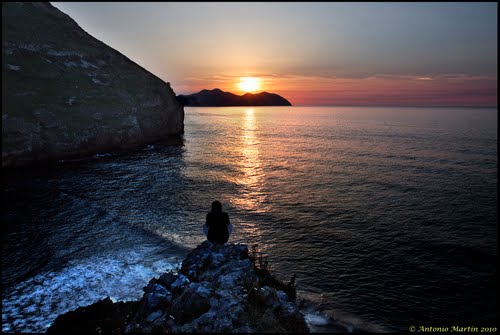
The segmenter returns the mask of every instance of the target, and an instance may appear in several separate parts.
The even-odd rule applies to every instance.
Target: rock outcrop
[[[290,283],[285,284],[273,277],[267,269],[258,267],[255,255],[249,255],[246,245],[230,244],[219,246],[206,241],[189,253],[178,272],[166,272],[157,279],[153,278],[144,289],[144,295],[140,301],[114,303],[108,298],[86,307],[82,307],[58,317],[48,330],[48,333],[100,333],[173,332],[219,333],[224,332],[244,333],[255,332],[309,332],[307,325],[295,302],[295,289],[293,279]]]
[[[75,21],[48,3],[13,3],[2,3],[2,166],[16,166],[29,164],[34,162],[80,156],[120,149],[128,149],[165,139],[172,135],[180,135],[183,131],[184,111],[170,86],[123,55],[85,32]]]
[[[203,90],[197,93],[186,95],[181,95],[177,96],[178,101],[185,106],[215,107],[228,106],[291,106],[291,103],[287,100],[279,95],[273,93],[263,92],[257,94],[247,93],[241,96],[239,96],[229,92],[225,92],[219,89],[214,89],[212,90]]]

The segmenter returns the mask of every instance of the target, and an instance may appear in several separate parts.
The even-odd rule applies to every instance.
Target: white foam
[[[325,316],[317,314],[306,313],[304,316],[305,320],[306,321],[308,325],[317,326],[324,326],[329,324],[329,318]]]
[[[16,71],[20,71],[20,69],[21,69],[19,65],[17,65],[7,64],[7,67],[11,70]]]
[[[108,157],[113,155],[110,153],[105,153],[103,154],[95,154],[94,157],[95,158]]]
[[[66,267],[57,272],[49,272],[38,275],[21,283],[8,292],[4,292],[2,300],[2,332],[45,332],[58,315],[95,302],[108,296],[114,301],[127,301],[140,299],[143,293],[142,288],[154,277],[180,266],[174,259],[152,258],[152,248],[142,248],[142,250],[134,250],[122,253],[103,255],[69,263]]]

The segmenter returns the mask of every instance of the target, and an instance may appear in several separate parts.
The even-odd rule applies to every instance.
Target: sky
[[[54,6],[70,16],[88,33],[112,47],[171,85],[176,94],[189,94],[205,89],[217,88],[237,94],[245,94],[245,85],[239,85],[242,77],[254,77],[259,83],[255,92],[265,91],[282,95],[294,105],[463,106],[497,106],[497,56],[498,4],[494,2],[394,2],[345,3],[331,2],[148,2],[51,2]]]

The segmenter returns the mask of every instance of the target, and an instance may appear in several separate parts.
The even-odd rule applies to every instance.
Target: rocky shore
[[[138,301],[113,303],[110,298],[103,299],[89,306],[79,308],[58,317],[48,330],[48,333],[117,333],[181,332],[212,333],[296,332],[307,333],[309,329],[295,301],[295,284],[293,278],[286,284],[272,276],[254,250],[249,250],[245,244],[228,244],[221,246],[205,241],[187,255],[179,271],[163,273],[159,278],[152,278],[145,288],[143,297]]]

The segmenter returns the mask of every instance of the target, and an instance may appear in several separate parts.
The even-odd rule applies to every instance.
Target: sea
[[[57,315],[108,297],[117,302],[142,298],[143,288],[152,278],[177,269],[187,253],[206,239],[201,228],[213,201],[220,200],[234,227],[229,242],[255,245],[276,277],[286,282],[295,274],[299,303],[313,332],[332,332],[341,326],[371,332],[406,332],[423,327],[497,327],[497,205],[498,141],[496,108],[322,107],[260,107],[185,107],[185,133],[179,141],[152,144],[132,153],[101,153],[82,160],[61,161],[42,167],[18,169],[2,174],[2,332],[45,332]]]

